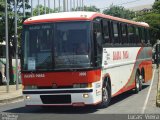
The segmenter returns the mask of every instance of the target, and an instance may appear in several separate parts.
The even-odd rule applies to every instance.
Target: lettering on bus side
[[[115,60],[128,59],[129,57],[129,52],[127,51],[113,51],[113,60]]]

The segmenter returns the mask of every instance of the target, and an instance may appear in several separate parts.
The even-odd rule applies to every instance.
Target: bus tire
[[[135,78],[135,93],[137,93],[142,90],[142,80],[140,78],[141,74],[140,76],[139,72],[137,72]]]
[[[110,86],[106,80],[103,84],[102,91],[102,101],[98,106],[98,108],[104,108],[108,106],[111,100],[111,90]]]
[[[0,73],[0,85],[4,84],[3,83],[3,79],[2,81],[3,77],[1,71]]]

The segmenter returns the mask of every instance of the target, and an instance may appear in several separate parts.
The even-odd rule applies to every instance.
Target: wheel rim
[[[137,74],[136,79],[136,87],[138,90],[140,86],[139,83],[139,79],[138,78],[139,76]]]
[[[103,87],[103,102],[107,102],[108,100],[108,92],[106,88],[107,87]]]

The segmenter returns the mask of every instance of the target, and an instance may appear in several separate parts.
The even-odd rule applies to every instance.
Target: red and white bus
[[[23,92],[26,105],[53,106],[74,106],[97,105],[103,107],[107,107],[112,97],[116,96],[134,88],[137,93],[142,89],[142,84],[152,79],[152,52],[149,35],[149,25],[145,23],[141,23],[93,12],[63,12],[61,13],[56,13],[32,17],[24,21],[22,47],[22,82],[24,87]]]

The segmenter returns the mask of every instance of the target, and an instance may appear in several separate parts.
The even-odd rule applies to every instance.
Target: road
[[[46,109],[39,107],[25,107],[25,105],[23,101],[21,101],[14,103],[9,104],[0,106],[0,113],[4,114],[7,113],[17,115],[18,113],[18,120],[29,120],[33,119],[35,120],[37,119],[42,120],[47,119],[51,119],[56,118],[54,119],[66,118],[65,116],[67,113],[67,118],[70,119],[76,114],[85,114],[86,117],[89,113],[89,115],[91,114],[96,114],[96,116],[94,115],[94,119],[99,114],[144,114],[142,113],[149,114],[160,114],[160,108],[157,108],[156,105],[156,97],[158,77],[158,70],[154,68],[153,73],[154,71],[153,80],[147,83],[143,86],[143,90],[137,94],[134,94],[133,91],[129,91],[123,94],[113,98],[109,107],[104,109],[97,109],[94,107],[72,108],[74,107],[57,107]],[[78,117],[79,118],[85,117],[81,115],[81,117]],[[78,120],[77,118],[76,116],[76,119]]]

